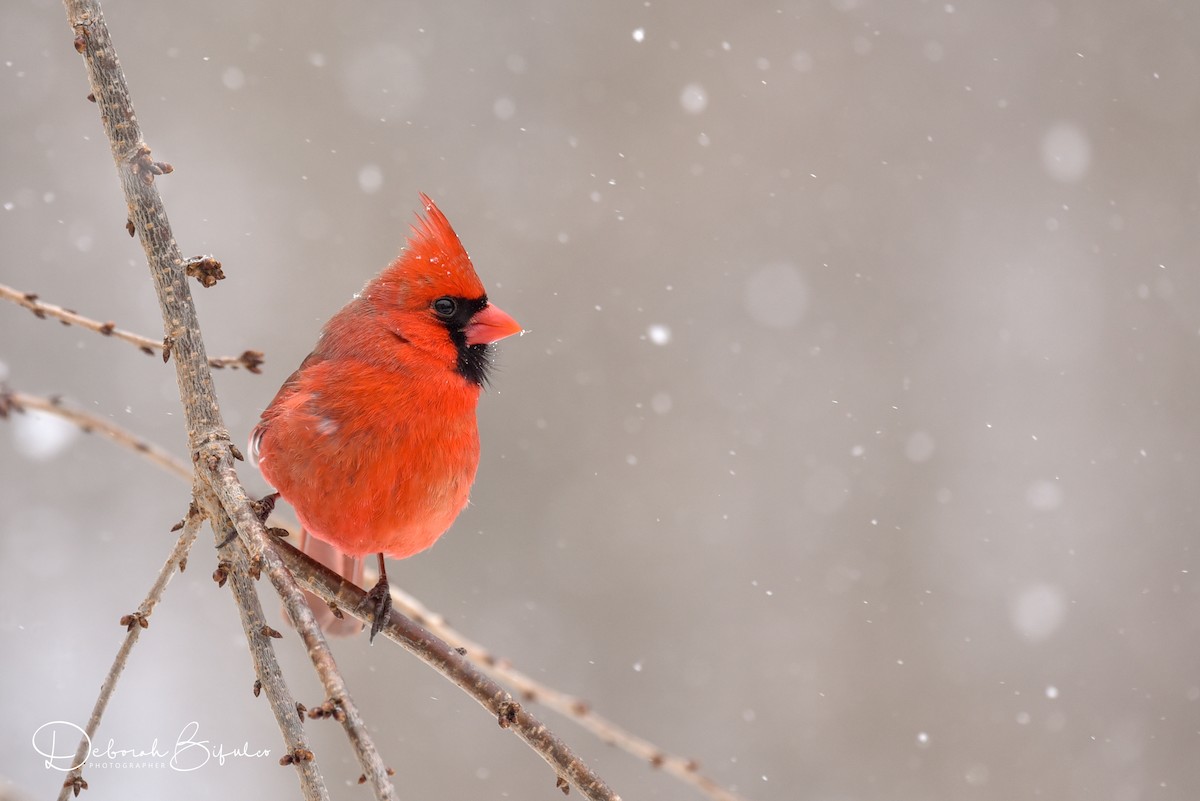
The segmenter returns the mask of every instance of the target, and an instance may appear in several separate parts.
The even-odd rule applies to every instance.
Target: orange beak
[[[522,326],[506,313],[494,305],[488,304],[471,318],[464,330],[466,344],[471,345],[487,345],[523,331]]]

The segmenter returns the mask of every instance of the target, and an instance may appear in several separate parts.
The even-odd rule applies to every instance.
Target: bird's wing
[[[299,366],[282,385],[274,398],[262,413],[260,421],[251,432],[249,442],[251,454],[257,460],[259,456],[260,444],[270,422],[278,413],[283,401],[298,389],[301,375],[305,370],[325,360],[324,356],[318,351],[314,350],[305,358]]]

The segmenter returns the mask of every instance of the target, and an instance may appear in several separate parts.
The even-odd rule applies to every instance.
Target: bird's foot
[[[366,595],[357,609],[362,610],[369,610],[372,616],[372,620],[369,638],[372,644],[376,634],[388,625],[392,612],[390,585],[386,576],[382,576],[379,580]]]

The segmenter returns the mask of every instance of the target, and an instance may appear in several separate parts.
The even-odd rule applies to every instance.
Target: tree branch
[[[106,419],[86,411],[66,406],[59,397],[44,397],[8,391],[0,387],[0,418],[6,417],[9,412],[40,411],[58,416],[74,423],[85,433],[99,433],[116,443],[138,453],[166,471],[186,481],[192,481],[192,470],[174,455],[162,448],[141,438]]]
[[[152,339],[117,327],[111,322],[102,323],[56,305],[43,302],[35,293],[25,293],[0,283],[0,299],[9,300],[29,310],[40,319],[52,317],[67,325],[75,325],[103,335],[125,341],[136,346],[145,354],[165,353],[163,341]],[[260,351],[246,350],[239,356],[209,357],[208,362],[211,367],[219,369],[228,367],[234,369],[241,367],[254,374],[262,374],[263,355]]]
[[[405,615],[434,634],[466,652],[482,671],[505,682],[518,691],[523,700],[541,704],[575,721],[602,741],[644,760],[653,767],[659,769],[717,801],[746,801],[743,797],[722,787],[713,779],[699,772],[700,764],[695,760],[669,753],[593,711],[587,701],[545,685],[512,666],[510,660],[494,655],[481,645],[470,640],[448,625],[443,616],[427,608],[416,598],[393,585],[391,592],[396,611]],[[372,581],[368,573],[367,584]]]
[[[328,801],[329,795],[315,757],[304,758],[312,754],[307,745],[299,707],[283,679],[256,589],[250,575],[250,563],[242,542],[228,536],[234,529],[228,517],[211,496],[211,491],[197,484],[197,493],[209,495],[205,508],[213,511],[218,516],[210,519],[218,544],[225,543],[220,551],[222,562],[230,559],[230,569],[224,574],[219,566],[220,584],[228,578],[240,616],[253,663],[256,677],[253,693],[257,696],[260,689],[264,690],[284,739],[287,751],[281,764],[295,765],[306,801]]]

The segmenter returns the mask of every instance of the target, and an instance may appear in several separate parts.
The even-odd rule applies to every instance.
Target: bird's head
[[[420,194],[426,215],[419,215],[403,252],[368,288],[371,304],[380,312],[393,334],[403,342],[452,360],[458,373],[479,386],[485,383],[490,364],[487,352],[489,345],[524,330],[512,317],[491,303],[465,249],[445,216],[428,196]]]

